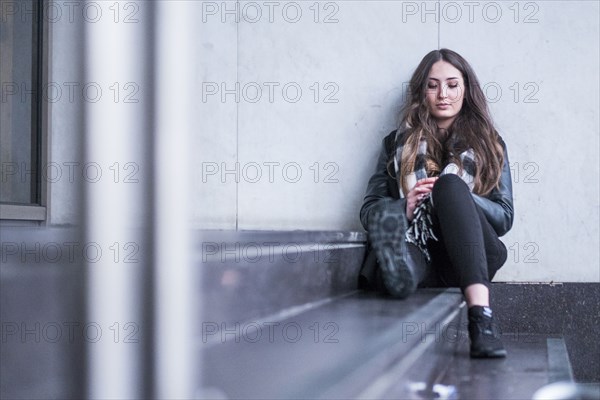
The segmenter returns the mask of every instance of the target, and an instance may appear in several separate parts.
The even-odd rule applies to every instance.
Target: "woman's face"
[[[445,61],[439,61],[434,63],[429,73],[426,91],[426,95],[427,103],[430,113],[437,123],[438,127],[447,129],[452,123],[458,115],[462,107],[465,90],[463,77],[460,71],[451,64]]]

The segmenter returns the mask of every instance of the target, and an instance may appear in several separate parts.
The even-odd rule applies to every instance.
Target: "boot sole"
[[[407,244],[404,238],[407,227],[404,215],[400,212],[389,208],[385,208],[374,213],[369,224],[369,235],[378,260],[383,273],[383,280],[386,287],[392,296],[399,298],[405,298],[411,294],[416,290],[417,284],[413,273],[403,257],[407,250]]]
[[[470,357],[473,358],[504,358],[508,355],[505,349],[499,349],[501,350],[489,351],[475,352],[471,351],[470,353]]]

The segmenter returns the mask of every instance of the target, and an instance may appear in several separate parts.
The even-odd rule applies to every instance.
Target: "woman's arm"
[[[506,146],[502,139],[500,139],[504,152],[504,160],[499,187],[494,189],[485,197],[474,194],[473,195],[476,204],[480,206],[491,225],[499,236],[506,234],[512,227],[514,215],[512,185],[512,181],[508,156]]]
[[[396,183],[389,180],[392,180],[387,171],[387,164],[389,155],[394,142],[395,135],[395,131],[382,140],[382,148],[376,166],[375,171],[369,180],[360,213],[360,219],[365,230],[368,230],[369,215],[374,206],[381,201],[387,199],[405,202],[405,199],[398,199],[399,196]],[[396,193],[391,193],[390,186],[396,187]],[[405,203],[400,209],[406,210]]]

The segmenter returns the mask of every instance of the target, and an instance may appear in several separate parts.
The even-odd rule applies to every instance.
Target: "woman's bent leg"
[[[436,243],[433,249],[437,259],[437,267],[442,278],[452,286],[457,285],[462,289],[469,306],[469,333],[471,341],[471,357],[504,357],[506,353],[489,306],[489,284],[496,272],[506,260],[506,248],[500,241],[480,209],[476,205],[466,184],[456,175],[450,174],[440,177],[434,186],[432,196],[434,207],[436,229],[440,235],[441,243]],[[440,259],[449,261],[442,264],[439,263]]]
[[[448,174],[439,178],[433,189],[432,198],[434,206],[434,230],[439,234],[441,242],[433,243],[432,248],[441,277],[451,286],[458,286],[463,290],[472,284],[480,284],[488,286],[490,281],[506,259],[506,249],[485,217],[481,209],[476,205],[468,188],[461,178],[453,174]]]

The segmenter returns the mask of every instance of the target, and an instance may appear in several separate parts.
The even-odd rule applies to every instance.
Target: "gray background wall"
[[[457,51],[471,62],[486,92],[497,127],[507,143],[513,172],[516,219],[513,229],[503,239],[509,249],[509,259],[497,277],[497,281],[600,281],[599,236],[599,3],[595,1],[477,2],[443,2],[357,1],[317,2],[277,2],[270,6],[262,2],[197,2],[199,33],[196,50],[201,61],[190,83],[198,88],[198,121],[193,143],[196,156],[190,167],[193,177],[190,187],[194,211],[189,220],[194,227],[208,229],[361,230],[358,215],[367,181],[373,169],[383,136],[395,128],[397,113],[412,71],[427,52],[443,46]],[[77,133],[77,105],[64,101],[51,105],[51,161],[73,160]],[[77,79],[76,70],[70,67],[78,47],[76,26],[65,20],[52,25],[51,80],[62,82]],[[51,224],[70,224],[76,220],[70,182],[62,180],[51,188]],[[239,81],[238,100],[234,89]]]

